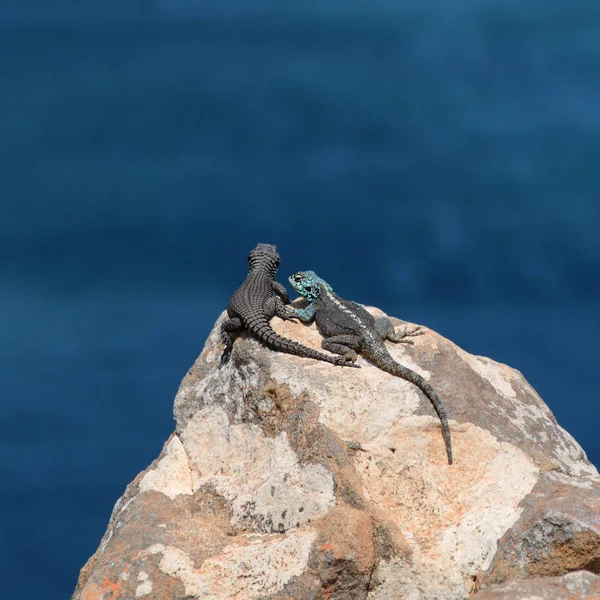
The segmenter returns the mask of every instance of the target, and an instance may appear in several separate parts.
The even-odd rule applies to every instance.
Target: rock
[[[580,569],[598,572],[600,565],[600,484],[594,478],[582,477],[574,480],[555,470],[540,476],[532,491],[520,504],[521,515],[510,530],[499,540],[498,549],[487,572],[481,577],[482,584],[489,585],[512,579],[521,579],[535,577],[549,577]]]
[[[176,428],[157,459],[131,483],[115,507],[100,547],[82,570],[73,600],[232,598],[243,600],[364,599],[459,600],[480,589],[479,595],[496,593],[485,588],[511,579],[561,575],[579,568],[600,571],[600,478],[578,444],[557,423],[549,409],[518,371],[485,358],[470,355],[431,330],[414,339],[414,346],[388,344],[392,356],[425,377],[438,392],[450,416],[455,463],[448,466],[439,421],[428,401],[414,385],[385,373],[359,357],[360,369],[350,369],[270,351],[248,337],[237,340],[230,361],[221,367],[218,321],[202,352],[182,382],[175,401]],[[273,319],[273,327],[283,335],[319,349],[321,339],[315,327]]]
[[[550,577],[531,580],[515,580],[502,585],[497,585],[470,597],[474,600],[596,600],[600,597],[600,577],[587,571],[576,571],[560,577]]]

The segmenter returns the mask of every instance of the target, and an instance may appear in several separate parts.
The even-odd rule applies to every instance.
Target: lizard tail
[[[258,318],[247,323],[247,328],[251,335],[269,348],[278,351],[302,357],[324,361],[334,365],[355,367],[360,368],[357,364],[350,362],[339,356],[328,355],[284,337],[275,332],[267,320]]]
[[[376,361],[377,366],[386,372],[404,379],[416,385],[428,398],[432,404],[442,424],[442,429],[448,461],[451,465],[453,461],[450,430],[446,413],[443,405],[436,392],[428,382],[419,374],[393,360],[385,348],[386,359]]]

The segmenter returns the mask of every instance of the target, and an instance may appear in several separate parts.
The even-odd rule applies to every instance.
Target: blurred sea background
[[[281,281],[297,269],[313,268],[342,295],[436,330],[467,350],[519,368],[598,466],[598,348],[600,332],[600,18],[597,1],[473,0],[324,0],[303,2],[166,0],[148,1],[2,0],[0,4],[0,338],[2,494],[0,515],[2,600],[63,600],[71,595],[80,569],[97,547],[113,506],[129,482],[156,457],[173,427],[172,404],[176,390],[232,292],[246,275],[246,254],[259,241],[277,244],[282,256]]]

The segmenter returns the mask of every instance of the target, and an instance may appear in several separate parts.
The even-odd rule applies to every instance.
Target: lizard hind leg
[[[221,325],[220,334],[221,340],[225,347],[221,359],[221,364],[227,361],[231,353],[234,339],[232,334],[243,330],[243,324],[240,318],[236,317],[229,318],[226,318]]]
[[[358,335],[340,335],[327,338],[322,340],[322,348],[336,354],[342,355],[347,362],[355,362],[357,358],[357,352],[359,352],[361,348],[361,340]]]
[[[420,335],[424,333],[419,326],[410,329],[407,325],[402,325],[397,332],[389,319],[385,317],[383,317],[376,320],[375,327],[382,340],[388,340],[395,343],[399,343],[414,344],[413,340],[408,338]]]
[[[281,298],[283,304],[289,304],[290,300],[286,289],[284,285],[277,281],[273,281],[271,285],[272,289],[275,294]]]

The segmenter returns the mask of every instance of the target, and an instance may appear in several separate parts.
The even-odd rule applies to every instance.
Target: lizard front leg
[[[304,308],[299,309],[297,308],[293,309],[293,315],[301,321],[306,323],[311,321],[315,317],[316,311],[316,307],[314,303],[310,303]]]
[[[345,360],[349,362],[355,362],[357,358],[357,352],[359,352],[362,344],[360,336],[356,335],[349,334],[345,335],[340,335],[327,338],[322,340],[322,348],[336,354],[344,356]]]
[[[292,308],[286,307],[282,300],[279,296],[273,296],[265,301],[263,308],[266,318],[270,320],[273,316],[277,316],[282,319],[292,321],[297,319]]]
[[[272,281],[272,289],[275,294],[281,298],[282,302],[286,305],[290,303],[289,296],[286,289],[284,285],[276,281]]]

